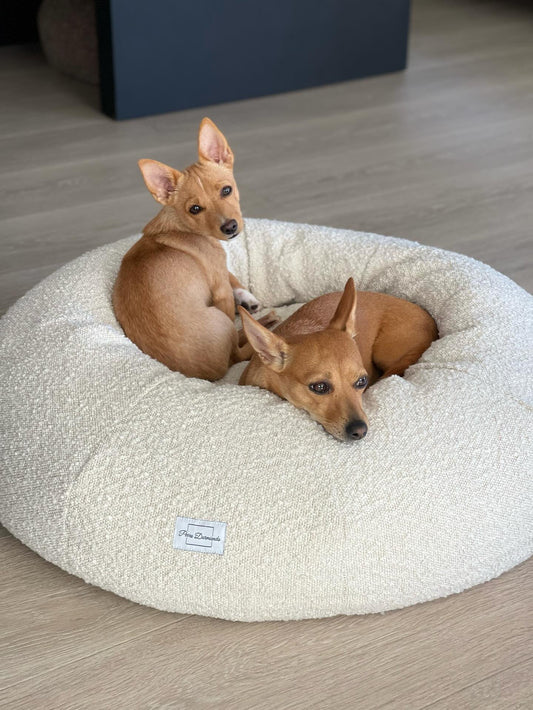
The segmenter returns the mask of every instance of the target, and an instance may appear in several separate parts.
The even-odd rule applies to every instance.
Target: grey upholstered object
[[[98,47],[96,27],[95,6],[94,0],[43,0],[38,12],[37,23],[42,48],[48,62],[56,69],[78,80],[94,84],[99,83],[98,60]]]
[[[359,288],[384,291],[416,301],[429,310],[437,320],[441,337],[403,377],[390,377],[364,393],[371,428],[364,441],[347,444],[336,441],[304,413],[263,390],[185,378],[144,355],[122,334],[111,309],[110,292],[121,258],[135,238],[129,238],[86,254],[58,271],[22,298],[0,322],[1,520],[11,532],[45,558],[92,583],[139,602],[164,609],[244,620],[284,619],[382,611],[457,592],[500,574],[531,555],[533,519],[532,446],[533,299],[513,282],[484,265],[466,257],[388,237],[311,226],[247,220],[245,234],[228,245],[228,265],[263,303],[274,306],[305,301],[324,292],[340,289],[352,274]],[[222,555],[174,548],[177,518],[226,523]],[[222,526],[212,525],[214,538],[222,535]]]

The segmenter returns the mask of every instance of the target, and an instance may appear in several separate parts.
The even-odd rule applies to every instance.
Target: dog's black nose
[[[359,440],[365,437],[367,430],[367,426],[364,421],[360,420],[352,420],[346,425],[345,429],[347,437],[348,438]]]
[[[237,231],[238,227],[238,223],[234,218],[223,223],[220,228],[223,233],[227,236],[234,235]]]

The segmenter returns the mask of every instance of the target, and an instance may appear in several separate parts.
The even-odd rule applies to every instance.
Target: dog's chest
[[[227,303],[233,304],[233,293],[229,278],[229,273],[227,267],[226,254],[223,248],[217,243],[215,246],[207,248],[204,253],[203,263],[206,280],[212,295],[212,302],[220,306],[224,303],[221,309],[225,310],[229,307]]]

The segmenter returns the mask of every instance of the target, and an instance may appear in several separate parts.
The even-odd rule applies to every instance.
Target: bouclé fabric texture
[[[335,440],[305,414],[265,390],[237,386],[238,367],[219,383],[186,378],[149,358],[125,337],[112,312],[111,290],[122,257],[137,237],[127,238],[84,255],[47,278],[14,305],[0,322],[1,521],[13,534],[46,559],[93,584],[133,600],[165,610],[241,620],[292,619],[385,611],[451,594],[495,577],[530,556],[533,546],[533,380],[533,298],[506,277],[470,258],[403,240],[358,232],[261,220],[247,220],[244,234],[227,244],[228,266],[264,305],[275,307],[301,303],[326,292],[342,289],[352,275],[358,288],[386,292],[419,303],[437,319],[440,337],[403,378],[393,376],[366,391],[363,402],[371,424],[365,440],[347,444]],[[214,522],[225,534],[222,554],[209,554],[173,547],[177,518]]]

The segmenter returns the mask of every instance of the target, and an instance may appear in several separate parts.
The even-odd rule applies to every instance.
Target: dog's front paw
[[[234,298],[236,307],[240,305],[246,309],[249,313],[253,313],[257,312],[260,308],[260,304],[258,300],[248,291],[242,288],[233,289]]]

